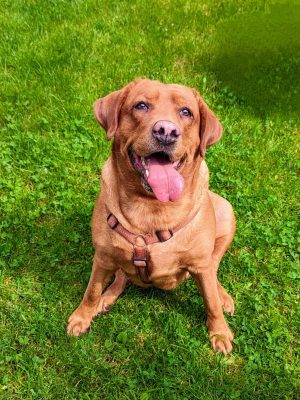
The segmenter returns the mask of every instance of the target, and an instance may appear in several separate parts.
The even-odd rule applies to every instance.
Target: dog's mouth
[[[175,201],[179,199],[184,189],[184,179],[178,171],[182,165],[185,159],[185,157],[175,161],[171,160],[168,154],[162,151],[153,153],[151,155],[144,157],[137,155],[130,147],[129,154],[130,159],[134,168],[142,177],[142,184],[146,191],[153,192],[156,198],[162,202]]]

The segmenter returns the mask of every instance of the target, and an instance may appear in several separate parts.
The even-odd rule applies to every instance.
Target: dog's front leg
[[[227,355],[232,349],[233,335],[224,317],[221,304],[218,293],[216,272],[212,268],[196,271],[191,273],[203,297],[207,314],[207,324],[209,336],[213,348],[216,352],[220,352]]]
[[[80,304],[76,310],[72,313],[68,320],[67,333],[71,336],[78,336],[81,334],[86,332],[90,326],[93,318],[97,313],[97,310],[102,292],[106,286],[114,272],[114,271],[103,268],[103,262],[96,254],[93,263],[92,272],[88,285],[83,298]]]

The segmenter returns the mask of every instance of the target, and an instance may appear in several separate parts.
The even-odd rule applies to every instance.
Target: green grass
[[[299,165],[299,74],[300,60],[299,3],[246,0],[206,1],[82,1],[0,0],[0,28],[0,198],[1,203],[0,228],[0,351],[0,399],[7,399],[238,399],[299,399],[299,275],[296,213],[299,191],[296,172]],[[110,313],[96,320],[88,334],[78,338],[67,338],[65,331],[67,317],[80,301],[88,281],[93,253],[90,231],[91,212],[99,189],[99,175],[110,148],[92,115],[92,106],[95,99],[140,76],[197,87],[223,123],[225,133],[220,143],[208,151],[207,160],[211,173],[211,187],[234,204],[237,220],[237,233],[234,243],[221,265],[220,280],[236,300],[236,315],[228,320],[236,336],[233,354],[225,357],[213,353],[208,343],[203,302],[191,280],[171,293],[130,287]]]

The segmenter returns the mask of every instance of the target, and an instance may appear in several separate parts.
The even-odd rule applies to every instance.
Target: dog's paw
[[[102,314],[108,313],[111,309],[115,301],[115,298],[112,296],[102,295],[100,299],[99,306],[98,304],[97,311],[97,315]]]
[[[84,314],[77,310],[75,310],[71,315],[68,320],[67,330],[67,334],[70,336],[78,336],[88,331],[92,321],[92,318],[88,318],[83,315]]]
[[[235,308],[233,299],[232,298],[220,284],[218,286],[218,292],[222,307],[224,311],[228,313],[232,316],[234,315]]]
[[[210,341],[213,348],[215,352],[222,353],[225,355],[229,354],[232,350],[232,343],[233,337],[231,340],[231,336],[226,334],[215,334],[211,336],[210,337]]]
[[[226,323],[223,326],[218,329],[214,330],[209,330],[209,336],[211,344],[215,352],[222,353],[225,355],[229,354],[232,350],[232,343],[234,338],[233,334],[229,328]]]
[[[232,298],[229,294],[226,293],[222,298],[221,301],[223,310],[228,313],[232,316],[234,315],[235,308],[233,299]]]

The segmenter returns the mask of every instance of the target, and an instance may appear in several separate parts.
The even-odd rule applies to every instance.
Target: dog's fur
[[[132,245],[107,225],[107,208],[114,214],[126,229],[136,234],[152,232],[173,228],[199,209],[194,219],[176,233],[173,238],[163,243],[156,243],[149,246],[151,261],[151,280],[153,286],[166,290],[172,289],[189,277],[194,279],[204,300],[207,314],[207,325],[211,344],[215,351],[227,354],[232,350],[233,335],[224,318],[222,310],[234,314],[234,302],[217,280],[217,271],[222,257],[233,239],[235,228],[235,219],[230,203],[208,189],[209,174],[204,158],[206,148],[220,140],[222,129],[220,122],[195,90],[179,85],[161,83],[157,81],[143,80],[136,80],[122,89],[96,101],[94,111],[97,120],[106,131],[108,140],[114,138],[112,154],[103,167],[101,192],[93,212],[92,234],[95,253],[91,277],[82,301],[69,318],[67,331],[69,335],[77,336],[87,331],[95,315],[108,311],[123,291],[129,282],[145,287],[151,286],[140,281],[132,262]],[[161,202],[142,185],[140,176],[133,166],[128,153],[130,148],[141,157],[146,157],[155,151],[161,150],[152,134],[152,126],[161,119],[173,122],[179,127],[181,135],[169,154],[171,160],[183,160],[179,170],[185,185],[181,197],[176,201]],[[151,105],[150,109],[145,111],[136,109],[135,104],[142,101]],[[192,112],[192,116],[181,115],[180,110],[187,106]],[[115,276],[114,282],[104,291],[112,276]]]

